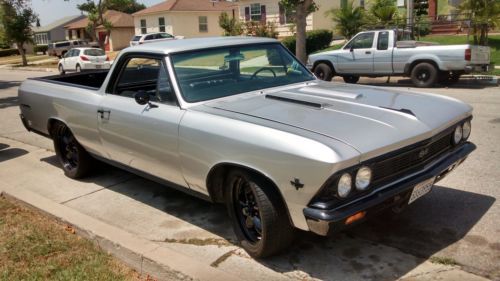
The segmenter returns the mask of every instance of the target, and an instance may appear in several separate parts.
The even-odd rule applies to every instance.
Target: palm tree
[[[338,9],[334,9],[327,11],[327,15],[331,15],[330,16],[335,25],[335,31],[339,34],[349,39],[360,31],[361,31],[365,23],[365,15],[363,7],[354,7],[353,1],[349,1],[345,6]]]
[[[500,26],[500,1],[496,0],[465,0],[459,7],[460,12],[464,13],[469,15],[470,24],[474,38],[474,44],[484,45],[488,45],[488,36],[489,30],[493,29]]]

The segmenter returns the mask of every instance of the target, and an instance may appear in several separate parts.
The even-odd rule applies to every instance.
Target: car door
[[[180,185],[186,185],[181,173],[178,149],[178,127],[184,111],[179,107],[169,80],[163,57],[126,54],[118,63],[114,71],[117,75],[111,79],[97,114],[99,122],[99,131],[102,145],[107,152],[110,159],[114,161],[151,175],[161,178]],[[152,101],[148,104],[142,105],[136,102],[134,96],[138,93],[148,93]]]
[[[70,58],[70,62],[69,69],[74,70],[76,70],[76,64],[78,63],[80,54],[80,50],[78,49],[73,49],[73,51]]]
[[[64,55],[62,61],[63,59],[63,66],[65,70],[70,70],[71,61],[72,57],[73,49],[71,49]]]
[[[373,44],[374,38],[374,32],[365,32],[359,34],[346,45],[337,55],[338,56],[337,61],[336,68],[340,73],[353,74],[358,74],[369,73],[373,72],[373,66],[374,48]]]
[[[376,46],[374,53],[374,62],[373,71],[378,74],[393,74],[393,57],[394,39],[389,31],[379,31],[377,35]]]

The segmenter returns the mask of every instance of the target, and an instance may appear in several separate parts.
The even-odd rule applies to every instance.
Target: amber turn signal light
[[[361,211],[347,218],[345,222],[345,225],[348,225],[353,223],[364,218],[366,214],[366,211]]]

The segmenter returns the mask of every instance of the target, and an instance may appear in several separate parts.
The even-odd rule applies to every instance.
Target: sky
[[[74,15],[78,15],[82,13],[76,8],[77,5],[85,2],[85,0],[71,0],[67,1],[63,0],[31,0],[32,7],[35,12],[39,15],[40,21],[42,26],[49,24],[54,21],[64,17]],[[148,7],[163,1],[165,0],[138,0],[138,2],[144,4]]]

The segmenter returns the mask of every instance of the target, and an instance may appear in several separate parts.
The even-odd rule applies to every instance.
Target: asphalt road
[[[497,201],[500,197],[500,104],[500,88],[496,86],[486,86],[473,82],[460,84],[451,88],[417,89],[421,91],[436,93],[462,100],[474,106],[474,115],[471,140],[479,147],[463,165],[433,188],[431,193],[413,204],[402,214],[395,218],[379,217],[335,237],[324,239],[302,232],[297,244],[289,251],[286,264],[274,259],[263,264],[267,267],[281,273],[300,269],[317,278],[333,277],[332,272],[311,263],[313,258],[333,258],[329,255],[341,256],[334,260],[340,263],[358,256],[363,262],[349,262],[348,267],[363,273],[375,271],[385,280],[384,268],[365,268],[388,258],[393,248],[409,255],[398,254],[395,259],[386,262],[399,277],[414,265],[432,257],[440,257],[459,264],[467,271],[494,279],[500,279],[500,206]],[[231,234],[226,223],[220,221],[225,211],[174,192],[167,192],[167,196],[189,203],[191,208],[170,202],[145,200],[149,193],[159,201],[157,187],[144,188],[139,192],[136,186],[145,186],[142,180],[120,171],[115,171],[120,179],[132,182],[136,189],[132,190],[128,187],[115,186],[101,192],[109,192],[88,200],[102,200],[102,204],[110,204],[107,213],[111,212],[112,205],[106,196],[119,192],[135,200],[129,204],[145,203],[163,211],[156,215],[164,216],[164,211],[197,226],[198,236],[201,228],[231,241]],[[50,141],[34,134],[27,134],[18,119],[17,88],[20,83],[28,77],[42,76],[48,73],[0,70],[0,136],[50,150],[52,146]],[[395,87],[402,91],[414,90],[407,79],[392,78],[390,83],[386,85],[385,79],[361,79],[360,84],[379,86]],[[82,202],[75,200],[66,204],[100,217],[88,201]],[[40,160],[56,165],[54,159],[45,156]],[[198,219],[200,214],[210,214],[205,222]],[[143,225],[144,229],[154,233],[152,226]],[[173,239],[161,237],[162,241],[168,241]],[[29,153],[25,150],[12,153]],[[160,238],[151,236],[152,241]],[[201,213],[192,208],[200,208]]]

